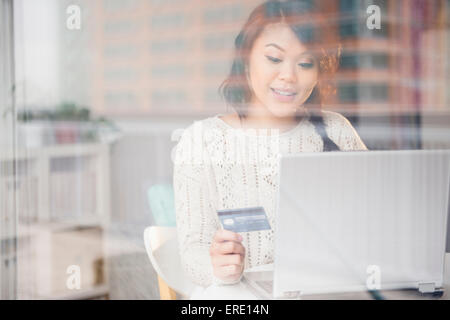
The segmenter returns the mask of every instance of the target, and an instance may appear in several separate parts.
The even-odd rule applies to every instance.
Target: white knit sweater
[[[286,132],[276,132],[265,130],[247,130],[235,129],[223,121],[217,115],[194,123],[185,129],[176,147],[173,182],[174,187],[177,229],[182,265],[193,282],[201,286],[207,286],[213,283],[224,283],[213,277],[212,267],[209,250],[214,234],[221,227],[215,210],[260,206],[264,207],[272,228],[270,231],[263,231],[243,233],[243,244],[246,249],[245,269],[273,262],[273,255],[276,199],[278,184],[278,153],[287,154],[303,152],[320,152],[324,149],[322,139],[316,132],[313,124],[305,118],[294,128]],[[348,120],[340,114],[324,110],[324,120],[329,137],[339,146],[340,150],[366,150],[365,146]]]

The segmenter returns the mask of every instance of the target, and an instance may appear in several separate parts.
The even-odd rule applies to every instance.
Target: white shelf
[[[9,183],[17,179],[16,193],[21,200],[20,204],[25,206],[22,201],[31,200],[37,200],[37,203],[27,203],[28,207],[37,210],[37,222],[47,222],[64,219],[64,216],[60,217],[54,212],[66,212],[66,218],[78,221],[82,224],[91,223],[99,224],[108,222],[109,212],[110,189],[109,180],[109,144],[74,144],[51,146],[17,151],[16,160],[27,161],[23,165],[25,173],[19,175],[15,178],[11,176],[3,176],[2,180]],[[0,187],[0,192],[6,192],[6,199],[13,199],[8,193],[15,192],[5,184]],[[78,159],[83,158],[79,166],[72,167],[75,160],[68,160],[66,170],[63,165],[66,158]],[[10,153],[2,156],[1,161],[11,161],[15,157]],[[54,164],[62,164],[64,171],[55,171]],[[81,214],[78,219],[78,212],[71,213],[74,209],[82,213],[88,212],[91,214]],[[75,207],[73,201],[79,201],[80,208]],[[18,213],[20,219],[21,213],[26,216],[19,208]],[[34,184],[28,183],[35,178]],[[86,222],[85,215],[94,217],[88,217]]]
[[[18,174],[14,178],[11,166],[0,180],[0,192],[10,201],[9,207],[16,198],[17,210],[17,228],[9,230],[10,234],[2,234],[0,241],[17,239],[21,255],[17,272],[22,284],[21,288],[23,297],[45,299],[91,299],[105,297],[108,293],[108,286],[104,284],[91,287],[96,281],[87,280],[94,276],[91,265],[91,259],[104,259],[105,255],[103,233],[98,239],[78,238],[78,233],[89,232],[83,228],[92,227],[103,229],[109,222],[110,211],[109,144],[97,144],[71,144],[19,150],[15,158],[11,152],[1,157],[0,162],[16,160],[20,161]],[[80,266],[83,266],[86,289],[69,291],[65,291],[61,281],[65,279],[65,268],[72,263],[70,254],[80,257]],[[107,275],[106,264],[103,265],[104,280],[108,279]],[[58,257],[68,249],[64,262]],[[82,249],[83,245],[88,246],[89,250]],[[15,187],[10,184],[17,180]],[[67,245],[60,242],[67,241]]]
[[[15,158],[10,149],[7,153],[1,154],[0,162],[5,160],[10,161],[14,159],[19,160],[24,159],[28,159],[37,158],[43,156],[52,157],[77,156],[90,155],[94,155],[98,154],[99,150],[105,149],[109,148],[108,144],[96,143],[89,143],[85,144],[64,144],[47,146],[39,148],[34,148],[20,149],[16,150],[16,154]]]

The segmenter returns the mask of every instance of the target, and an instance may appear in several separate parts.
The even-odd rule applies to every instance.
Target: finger
[[[242,266],[236,265],[226,265],[228,266],[223,266],[220,268],[221,273],[226,277],[231,277],[236,276],[241,274],[243,269]]]
[[[240,266],[244,265],[244,259],[242,255],[238,254],[228,254],[226,255],[220,255],[215,258],[214,264],[217,266],[236,265]]]
[[[219,242],[228,241],[232,241],[241,242],[243,238],[242,237],[240,234],[227,230],[222,229],[217,231],[214,237],[214,241]]]
[[[220,254],[238,254],[245,255],[245,250],[244,246],[240,243],[232,241],[227,241],[225,242],[217,243],[216,246],[217,249]]]

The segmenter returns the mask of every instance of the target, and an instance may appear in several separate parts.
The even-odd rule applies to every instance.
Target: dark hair
[[[255,41],[267,25],[282,22],[288,25],[302,43],[308,44],[315,55],[319,65],[319,82],[305,102],[309,115],[309,119],[314,126],[316,131],[323,138],[323,151],[330,151],[340,150],[338,146],[330,139],[326,131],[321,109],[324,100],[330,95],[335,93],[335,89],[331,81],[331,77],[337,70],[340,53],[340,45],[330,49],[325,46],[325,41],[329,41],[325,35],[326,31],[325,24],[319,29],[320,20],[318,16],[312,17],[311,1],[305,0],[290,0],[283,2],[271,0],[256,7],[252,12],[235,40],[235,55],[229,75],[221,85],[219,91],[226,102],[236,110],[241,120],[247,116],[247,106],[252,97],[252,92],[247,82],[246,71],[250,51]]]

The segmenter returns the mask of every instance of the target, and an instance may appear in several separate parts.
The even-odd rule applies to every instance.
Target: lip
[[[282,102],[292,102],[295,98],[297,94],[295,91],[291,90],[286,90],[274,88],[270,88],[273,96],[274,96],[277,101]],[[288,95],[288,96],[277,93],[275,90],[276,90],[289,93],[293,93],[292,95]]]

